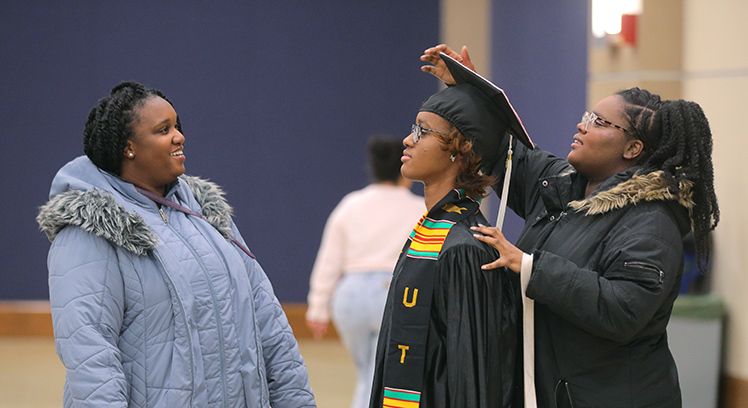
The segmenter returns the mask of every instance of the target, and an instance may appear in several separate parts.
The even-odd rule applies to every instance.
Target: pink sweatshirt
[[[307,319],[327,323],[330,319],[329,305],[331,296],[339,279],[346,273],[356,273],[376,271],[393,271],[400,252],[409,234],[426,210],[423,197],[414,194],[404,187],[381,184],[371,184],[364,188],[347,194],[336,207],[328,218],[310,280],[310,290],[308,297]]]

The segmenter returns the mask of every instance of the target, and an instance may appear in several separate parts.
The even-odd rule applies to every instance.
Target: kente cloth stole
[[[400,272],[393,277],[391,295],[392,311],[383,371],[383,408],[418,408],[420,403],[426,355],[426,345],[430,320],[430,313],[437,261],[444,242],[452,226],[478,211],[480,202],[466,196],[463,190],[454,189],[422,217],[411,233],[404,247],[395,270]]]

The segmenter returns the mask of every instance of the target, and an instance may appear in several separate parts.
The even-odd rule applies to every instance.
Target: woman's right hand
[[[314,340],[321,340],[324,336],[327,330],[329,324],[328,322],[324,322],[312,320],[307,319],[306,322],[307,326],[312,333]]]
[[[449,85],[454,85],[455,82],[450,72],[446,67],[444,61],[440,58],[439,53],[443,52],[449,56],[460,62],[472,71],[476,71],[474,65],[470,59],[466,46],[462,46],[461,54],[459,54],[450,48],[445,44],[441,44],[434,47],[428,48],[420,58],[423,61],[433,65],[425,65],[421,67],[422,71],[432,74],[444,82]]]
[[[487,270],[503,267],[506,267],[515,272],[520,274],[524,252],[509,242],[498,228],[479,224],[477,227],[474,226],[470,229],[478,233],[473,235],[477,239],[494,247],[500,253],[500,258],[488,264],[482,265],[482,269]]]

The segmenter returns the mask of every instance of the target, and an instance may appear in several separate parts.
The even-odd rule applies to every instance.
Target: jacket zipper
[[[659,279],[659,283],[662,283],[664,278],[664,272],[655,266],[647,263],[641,262],[629,261],[624,262],[624,267],[635,267],[644,269],[658,273]]]
[[[194,347],[191,334],[191,326],[187,316],[186,310],[182,301],[181,296],[178,292],[177,287],[168,272],[162,259],[154,252],[154,257],[158,260],[161,265],[165,275],[177,295],[177,300],[183,316],[185,316],[185,323],[187,331],[187,338],[189,345],[189,352],[191,367],[195,368],[194,353]],[[196,389],[194,370],[191,374],[192,391],[190,397],[190,405],[194,406],[194,392]]]
[[[226,387],[226,379],[225,354],[224,333],[218,306],[218,302],[216,298],[212,282],[206,268],[201,259],[194,249],[171,225],[168,221],[165,214],[161,208],[158,209],[162,216],[162,217],[169,228],[183,243],[187,247],[194,258],[197,262],[205,277],[209,288],[214,311],[216,315],[216,321],[218,332],[218,338],[219,344],[221,373],[222,393],[224,404],[225,406],[228,402],[228,397]]]

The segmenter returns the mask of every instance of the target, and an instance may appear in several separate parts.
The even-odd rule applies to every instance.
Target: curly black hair
[[[642,172],[662,171],[663,176],[668,180],[671,192],[678,194],[682,185],[692,183],[692,198],[694,205],[690,212],[693,233],[699,269],[706,272],[711,252],[711,240],[709,235],[719,222],[720,213],[714,188],[714,179],[712,157],[712,136],[708,121],[702,109],[697,103],[683,100],[664,101],[657,95],[639,88],[631,88],[617,92],[625,101],[624,115],[634,136],[643,141],[645,148],[638,164],[642,166]]]
[[[497,182],[497,178],[483,173],[482,169],[482,157],[473,150],[473,142],[469,141],[455,126],[451,125],[447,135],[438,134],[434,134],[437,139],[442,143],[442,150],[450,152],[458,160],[459,170],[455,183],[455,188],[463,189],[468,196],[475,198],[484,198],[490,194],[489,187]]]
[[[173,105],[169,100],[160,90],[149,88],[137,82],[121,82],[112,89],[110,95],[99,100],[96,106],[90,112],[84,130],[84,138],[83,142],[84,152],[93,163],[101,169],[117,176],[121,175],[124,151],[127,145],[127,141],[134,136],[133,126],[137,118],[137,108],[151,97],[160,97]],[[181,132],[181,124],[177,116],[176,128]]]

